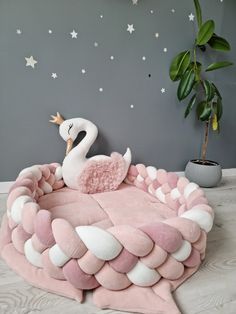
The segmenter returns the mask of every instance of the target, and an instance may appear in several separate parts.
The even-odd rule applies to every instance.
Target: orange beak
[[[66,155],[68,155],[71,150],[72,150],[73,146],[73,141],[70,137],[67,141]]]

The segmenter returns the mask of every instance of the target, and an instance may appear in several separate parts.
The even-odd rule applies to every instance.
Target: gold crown
[[[49,121],[49,122],[59,125],[63,123],[64,119],[58,111],[56,115],[57,116],[51,115],[52,119],[50,120]]]

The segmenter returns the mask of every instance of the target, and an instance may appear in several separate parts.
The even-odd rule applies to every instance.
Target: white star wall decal
[[[30,67],[34,69],[37,62],[32,55],[28,57],[25,57],[26,62],[25,66]],[[67,31],[72,30],[70,33],[67,33],[68,38],[77,39],[78,33],[80,30],[79,26],[75,26],[75,29],[70,29]],[[127,24],[127,31],[131,34],[136,31],[136,27],[134,27],[135,22],[134,20],[134,24]],[[188,15],[184,18],[189,18],[189,21],[195,21],[195,15],[190,11],[185,15]],[[139,55],[139,60],[141,59],[144,63],[149,61],[149,56],[141,55],[143,54]],[[86,79],[87,69],[81,67],[79,70],[81,74]],[[117,59],[119,57],[115,55],[107,55],[107,59],[112,61]],[[48,25],[48,28],[45,29],[48,34],[53,34],[55,30]],[[155,29],[152,35],[154,40],[154,38],[158,39],[159,37],[158,29],[156,29],[155,33]],[[101,42],[93,41],[91,43],[95,48],[100,47]],[[57,79],[58,77],[56,72],[51,72],[51,79]],[[149,8],[148,12],[153,14],[159,11],[154,8]],[[103,12],[98,12],[98,18],[99,20],[104,18]],[[169,10],[170,14],[176,12],[176,8],[170,7]],[[165,54],[170,49],[162,46],[161,49]],[[22,34],[22,30],[19,28],[15,29],[16,34]],[[105,91],[103,88],[98,86],[97,91],[101,93]],[[166,93],[166,89],[163,87],[159,90],[162,94]],[[136,0],[131,0],[133,5],[141,4]],[[129,104],[130,108],[134,108],[134,104]],[[224,0],[217,0],[222,3]],[[125,33],[125,24],[123,30]],[[147,76],[151,77],[151,73]],[[132,22],[132,20],[128,21],[126,22]],[[50,71],[48,75],[50,78]],[[95,40],[95,38],[91,40]],[[59,73],[59,77],[61,76]]]
[[[127,31],[131,34],[135,31],[134,26],[133,24],[127,24],[128,28],[127,26]]]
[[[31,56],[29,57],[25,57],[26,62],[26,66],[32,66],[30,67],[35,68],[35,64],[39,63],[33,58],[35,57]]]
[[[71,37],[77,39],[77,37],[78,33],[74,30],[70,33],[71,35]]]
[[[192,12],[188,17],[189,17],[189,21],[194,21],[195,16],[194,16]]]

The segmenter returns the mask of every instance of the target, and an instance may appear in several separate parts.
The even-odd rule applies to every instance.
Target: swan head
[[[66,155],[70,152],[73,147],[73,144],[78,135],[81,130],[79,129],[78,125],[75,120],[79,120],[77,119],[67,119],[69,120],[65,120],[59,127],[59,133],[65,142],[67,142]]]
[[[76,118],[65,120],[64,119],[60,114],[58,111],[56,116],[51,116],[52,118],[53,119],[49,121],[55,124],[59,125],[59,133],[65,142],[67,142],[66,155],[70,152],[73,147],[73,143],[77,137],[81,130],[79,120],[81,120],[80,118]]]
[[[62,138],[67,142],[66,155],[68,155],[71,150],[72,150],[74,141],[75,141],[78,135],[81,131],[85,131],[90,133],[90,146],[94,141],[97,137],[98,131],[97,127],[91,121],[81,118],[74,118],[66,120],[61,116],[59,112],[58,111],[56,116],[51,115],[52,119],[49,121],[55,124],[59,125],[59,133]]]

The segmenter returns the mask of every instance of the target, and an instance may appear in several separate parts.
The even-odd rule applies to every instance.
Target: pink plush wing
[[[124,179],[128,170],[124,159],[122,155],[118,153],[112,153],[109,159],[105,160],[98,161],[94,160],[88,160],[83,170],[78,179],[78,190],[83,193],[87,193],[91,194],[101,192],[116,190],[121,183]]]

